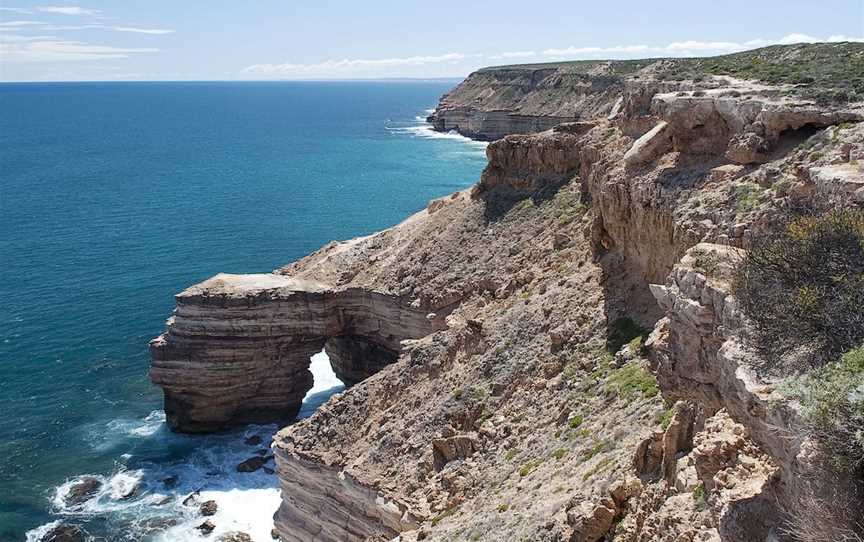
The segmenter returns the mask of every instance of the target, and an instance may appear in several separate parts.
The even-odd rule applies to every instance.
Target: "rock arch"
[[[309,366],[311,356],[325,348],[337,375],[349,384],[359,382],[398,358],[401,340],[421,337],[443,327],[443,318],[432,316],[400,297],[361,287],[333,288],[325,284],[274,274],[231,275],[219,274],[175,296],[177,306],[165,332],[150,343],[152,361],[150,375],[152,382],[163,388],[166,417],[171,429],[186,432],[206,432],[220,430],[235,424],[286,421],[296,416],[304,396],[313,384]]]

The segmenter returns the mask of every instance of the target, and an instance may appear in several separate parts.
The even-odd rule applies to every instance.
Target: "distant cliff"
[[[478,70],[444,96],[428,120],[438,131],[455,131],[471,138],[490,141],[509,135],[541,132],[564,122],[594,119],[616,113],[621,104],[620,99],[628,87],[645,87],[646,81],[665,89],[691,90],[710,75],[757,81],[774,86],[785,85],[785,92],[813,100],[823,105],[853,101],[864,95],[864,55],[860,44],[839,43],[833,44],[778,46],[710,58],[585,61],[493,67]]]

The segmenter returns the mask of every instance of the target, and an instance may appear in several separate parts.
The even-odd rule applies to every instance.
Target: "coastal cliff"
[[[251,420],[290,418],[309,385],[308,358],[324,346],[338,371],[357,384],[329,400],[311,417],[280,430],[273,446],[283,496],[274,524],[282,541],[443,540],[724,540],[791,540],[786,525],[808,490],[802,481],[820,476],[811,440],[800,434],[798,407],[775,390],[776,383],[753,369],[759,356],[748,342],[747,323],[730,291],[730,271],[758,233],[781,217],[790,205],[823,201],[835,206],[864,206],[864,107],[834,83],[864,61],[864,45],[770,47],[743,57],[682,61],[660,60],[501,68],[478,71],[444,98],[430,120],[435,127],[490,140],[487,168],[474,188],[430,202],[426,209],[380,234],[332,244],[271,274],[215,277],[177,296],[178,308],[165,333],[152,343],[154,381],[165,389],[169,422],[179,430],[206,430]],[[840,71],[806,84],[766,79],[738,61],[763,57],[779,65],[824,54],[843,57]]]

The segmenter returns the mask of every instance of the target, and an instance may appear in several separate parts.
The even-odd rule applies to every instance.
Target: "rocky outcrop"
[[[189,432],[213,431],[233,424],[253,422],[288,421],[296,415],[303,397],[312,386],[312,376],[308,369],[312,355],[321,351],[329,338],[358,337],[371,346],[367,354],[380,357],[354,364],[354,359],[336,355],[338,371],[356,381],[395,358],[403,339],[422,337],[442,325],[441,319],[408,304],[398,297],[362,288],[331,288],[321,283],[274,274],[252,275],[220,274],[177,295],[177,307],[165,333],[151,342],[151,380],[164,389],[166,418],[172,428]]]
[[[419,521],[409,513],[404,505],[381,494],[374,488],[354,478],[351,473],[328,464],[327,458],[297,454],[288,439],[280,441],[275,449],[283,501],[273,520],[283,542],[372,540],[391,539],[403,531],[418,527]]]
[[[658,322],[648,343],[654,354],[658,379],[667,397],[697,402],[709,415],[720,412],[693,441],[695,468],[708,495],[714,500],[722,540],[746,541],[774,536],[783,531],[785,518],[797,514],[802,495],[809,495],[809,485],[824,475],[812,451],[813,443],[801,433],[802,421],[796,407],[757,374],[758,356],[747,344],[744,318],[730,293],[729,279],[737,261],[742,257],[741,250],[726,246],[699,244],[688,251],[663,285],[653,285],[652,290],[667,315]]]
[[[548,132],[548,137],[539,138],[530,136],[511,135],[490,144],[486,151],[488,163],[475,190],[475,195],[485,192],[494,192],[511,197],[524,197],[538,191],[570,180],[578,174],[580,159],[579,136],[561,129]]]

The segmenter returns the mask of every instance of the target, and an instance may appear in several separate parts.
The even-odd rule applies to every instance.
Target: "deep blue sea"
[[[243,442],[245,435],[271,435],[276,427],[251,427],[220,435],[197,437],[171,434],[164,426],[160,390],[149,384],[147,342],[161,332],[173,306],[173,294],[218,272],[265,272],[303,256],[330,240],[351,238],[393,225],[434,198],[473,184],[485,163],[483,145],[429,130],[421,120],[453,82],[233,83],[100,83],[0,85],[0,541],[35,539],[58,520],[79,524],[92,535],[107,540],[202,540],[193,527],[201,522],[194,507],[182,505],[182,499],[195,489],[219,502],[214,537],[231,530],[247,531],[256,540],[269,540],[270,519],[279,501],[275,477],[262,469],[254,474],[236,474],[235,465],[258,451]],[[304,409],[304,416],[340,387],[323,356],[312,366],[317,381]],[[103,483],[96,497],[77,507],[64,504],[65,490],[82,475],[94,475]]]

